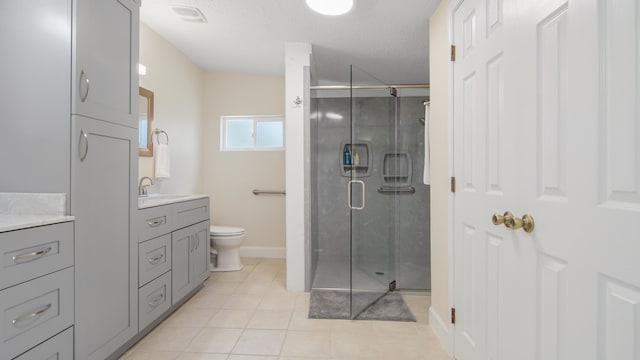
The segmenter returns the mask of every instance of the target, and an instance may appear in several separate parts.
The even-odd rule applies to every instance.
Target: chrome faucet
[[[153,180],[149,177],[145,176],[146,177],[141,178],[139,182],[138,191],[138,195],[141,196],[143,195],[147,195],[147,191],[148,187],[154,184]],[[143,185],[143,182],[146,179],[148,179],[150,183],[151,184]]]

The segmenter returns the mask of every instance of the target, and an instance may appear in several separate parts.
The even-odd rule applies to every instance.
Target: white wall
[[[451,350],[450,343],[451,339],[449,285],[449,216],[450,179],[449,162],[449,89],[450,46],[449,37],[449,8],[450,0],[442,0],[436,12],[431,16],[429,25],[430,67],[430,90],[431,108],[430,119],[431,153],[431,258],[432,280],[432,305],[430,311],[430,322],[431,326],[440,338],[445,348]]]
[[[176,48],[141,22],[140,31],[140,62],[147,67],[147,74],[140,77],[140,85],[154,92],[154,121],[152,126],[166,131],[170,139],[171,163],[171,178],[157,182],[156,189],[163,193],[178,193],[189,194],[202,192],[200,171],[201,167],[203,116],[204,70],[190,61]],[[153,157],[139,157],[139,178],[146,176],[153,178],[154,168]]]
[[[304,89],[305,73],[305,67],[310,66],[311,45],[304,43],[286,43],[285,48],[285,69],[286,87],[284,103],[285,107],[286,122],[285,126],[286,148],[286,245],[287,271],[287,287],[289,291],[301,291],[305,289],[306,254],[305,243],[305,167],[308,167],[308,155],[305,150],[305,120],[305,103],[298,105],[293,103],[297,97],[306,102]]]
[[[247,236],[241,249],[242,256],[284,257],[285,235],[285,198],[281,196],[256,196],[252,194],[252,189],[285,190],[285,151],[246,152],[230,151],[220,152],[220,117],[224,115],[284,115],[284,77],[218,72],[207,72],[205,79],[205,120],[203,132],[203,191],[211,195],[212,223],[228,226],[237,226],[245,228]]]

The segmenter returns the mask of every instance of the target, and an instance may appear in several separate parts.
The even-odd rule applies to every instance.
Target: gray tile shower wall
[[[395,264],[392,268],[399,287],[409,289],[430,289],[429,186],[422,184],[424,157],[424,127],[418,120],[424,116],[423,97],[398,97],[397,108],[389,103],[394,98],[362,98],[355,100],[353,111],[357,122],[356,140],[368,141],[371,145],[370,165],[371,169],[370,176],[363,178],[366,184],[366,208],[354,213],[353,230],[347,200],[347,185],[350,178],[342,176],[340,161],[342,154],[341,143],[350,141],[350,98],[314,98],[312,122],[312,182],[315,207],[312,211],[312,244],[315,257],[349,262],[350,249],[350,230],[361,239],[353,250],[354,260],[373,274],[380,265],[375,262],[392,260]],[[410,186],[415,188],[415,193],[379,193],[378,189],[384,185],[382,172],[385,153],[410,153],[412,161],[412,178]],[[396,113],[398,118],[396,130]]]

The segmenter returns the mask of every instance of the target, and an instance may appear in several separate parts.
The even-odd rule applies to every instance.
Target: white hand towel
[[[424,145],[425,149],[424,154],[424,167],[423,182],[426,186],[430,184],[430,138],[429,133],[430,121],[429,117],[430,113],[430,104],[427,103],[425,106],[425,115],[424,120],[425,118],[424,131]]]
[[[170,178],[170,156],[169,149],[168,145],[164,144],[157,144],[154,149],[155,153],[155,179],[166,179]]]

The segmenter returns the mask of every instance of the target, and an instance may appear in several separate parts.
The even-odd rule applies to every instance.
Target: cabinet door
[[[172,233],[172,305],[177,303],[193,289],[191,254],[193,246],[193,230],[191,226]]]
[[[104,359],[137,333],[137,276],[138,244],[132,224],[136,224],[132,217],[137,209],[136,199],[137,149],[137,133],[134,129],[74,115],[72,119],[73,132],[72,151],[72,179],[71,210],[75,218],[76,320],[75,354],[77,359]]]
[[[173,297],[172,304],[176,304],[201,283],[209,277],[209,251],[210,245],[209,240],[209,221],[205,221],[197,224],[192,225],[172,233],[172,275]]]
[[[209,277],[210,241],[209,242],[210,234],[210,221],[206,221],[198,224],[194,225],[194,239],[195,245],[192,254],[192,259],[191,263],[194,280],[194,287],[201,283]]]
[[[138,76],[137,72],[138,56],[139,7],[137,3],[131,0],[77,0],[77,15],[75,32],[76,42],[73,89],[73,113],[137,128]]]
[[[70,88],[71,84],[71,0],[31,0],[27,1],[0,1],[0,40],[2,54],[0,58],[0,157],[2,172],[0,179],[0,191],[9,192],[68,193],[69,185]]]

